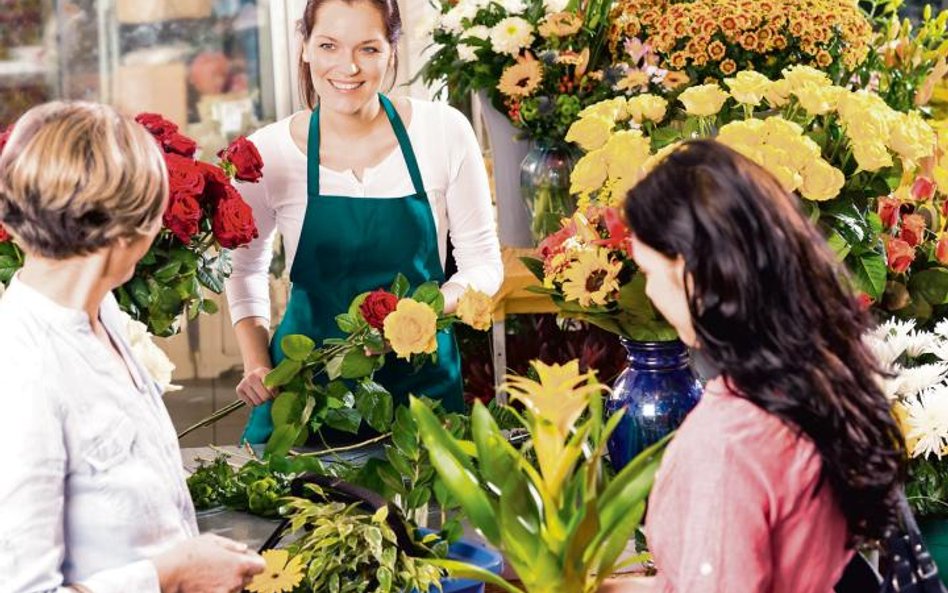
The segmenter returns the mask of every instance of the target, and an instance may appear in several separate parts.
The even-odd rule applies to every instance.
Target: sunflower
[[[543,70],[541,63],[533,59],[525,59],[513,64],[505,69],[497,87],[500,92],[509,97],[529,97],[537,88],[542,80]]]
[[[569,12],[559,12],[548,15],[539,26],[538,31],[543,38],[558,37],[564,37],[573,35],[579,31],[583,22],[582,18],[576,14]]]
[[[605,305],[615,291],[619,288],[618,277],[622,264],[618,261],[611,261],[608,255],[608,249],[598,249],[581,251],[575,262],[564,274],[563,290],[565,301],[578,301],[581,307],[587,307],[591,305]]]
[[[253,593],[289,593],[302,582],[304,575],[304,569],[301,558],[297,556],[290,558],[287,550],[265,550],[262,555],[266,563],[266,570],[256,575],[246,589]]]

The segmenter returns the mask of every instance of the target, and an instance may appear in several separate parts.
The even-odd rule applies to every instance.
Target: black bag
[[[834,589],[835,593],[871,593],[877,591],[881,593],[948,593],[940,580],[938,570],[922,538],[920,531],[906,499],[903,493],[899,499],[899,509],[903,530],[891,530],[885,537],[883,563],[886,567],[884,578],[880,576],[861,554],[855,554]]]

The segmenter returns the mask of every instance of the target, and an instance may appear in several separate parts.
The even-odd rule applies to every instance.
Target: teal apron
[[[440,285],[446,281],[438,249],[438,236],[430,205],[422,183],[422,177],[405,127],[389,99],[379,94],[380,100],[395,133],[416,193],[399,198],[380,198],[319,195],[319,107],[314,110],[310,119],[308,143],[308,200],[298,247],[290,275],[292,286],[286,312],[271,342],[270,353],[274,366],[284,358],[279,343],[288,334],[305,334],[320,344],[325,338],[345,336],[335,323],[335,316],[347,311],[354,297],[366,291],[390,287],[397,273],[404,274],[413,288],[432,279]],[[374,379],[393,394],[396,405],[406,403],[408,394],[423,395],[440,400],[448,411],[463,411],[459,355],[453,331],[448,329],[438,332],[437,362],[427,364],[416,372],[409,363],[390,354]],[[252,409],[242,440],[253,444],[266,442],[272,432],[271,401]]]

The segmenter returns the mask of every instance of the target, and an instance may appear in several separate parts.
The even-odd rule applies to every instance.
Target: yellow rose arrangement
[[[667,99],[644,94],[627,99],[610,99],[607,108],[592,104],[572,127],[567,139],[587,141],[578,145],[584,150],[571,175],[571,189],[578,197],[578,210],[620,207],[630,189],[684,140],[712,137],[765,168],[784,189],[799,196],[801,205],[822,228],[834,249],[848,266],[864,304],[887,314],[908,315],[922,319],[948,312],[948,155],[948,125],[936,130],[919,110],[898,111],[887,104],[879,94],[864,89],[854,90],[836,85],[826,73],[810,66],[798,65],[786,68],[777,80],[755,71],[736,72],[719,83],[710,82],[689,88],[656,112],[656,121],[643,116],[642,105]],[[581,306],[601,306],[594,291],[576,302]],[[613,278],[599,259],[600,276],[607,282]],[[583,264],[590,267],[598,260],[590,253]]]
[[[811,65],[830,72],[833,77],[855,71],[869,57],[873,36],[872,25],[853,0],[635,0],[616,4],[611,13],[608,44],[617,62],[630,53],[624,49],[635,42],[646,44],[659,56],[661,68],[682,72],[693,81],[733,77],[741,67],[775,78],[786,67],[793,64]]]

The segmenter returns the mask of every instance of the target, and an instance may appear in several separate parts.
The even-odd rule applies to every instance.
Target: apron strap
[[[424,194],[424,188],[420,171],[408,134],[401,119],[390,100],[384,95],[380,93],[379,98],[394,131],[401,151],[405,159],[413,185],[416,194]],[[317,106],[310,116],[307,152],[307,187],[308,195],[314,198],[319,196],[319,150],[320,142],[319,107]]]
[[[310,117],[307,152],[307,189],[309,198],[315,198],[319,196],[319,168],[320,164],[319,153],[320,142],[319,107],[317,106],[313,111]]]
[[[379,96],[381,103],[384,108],[395,133],[408,168],[416,194],[424,194],[424,189],[420,170],[407,132],[401,119],[390,100],[384,95],[380,93]]]

